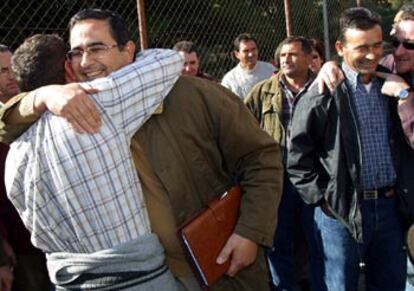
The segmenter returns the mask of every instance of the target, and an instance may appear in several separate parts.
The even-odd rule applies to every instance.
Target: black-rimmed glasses
[[[86,49],[74,49],[67,52],[67,58],[72,62],[80,62],[80,61],[85,53],[85,52],[90,56],[96,58],[98,58],[102,56],[108,51],[111,49],[119,46],[118,44],[110,45],[101,44],[98,44],[87,47]]]

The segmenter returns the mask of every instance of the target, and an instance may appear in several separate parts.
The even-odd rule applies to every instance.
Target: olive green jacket
[[[282,123],[282,89],[281,91],[279,80],[282,74],[280,71],[276,75],[255,85],[253,88],[244,100],[246,105],[260,123],[260,127],[270,134],[279,145],[285,146],[285,130]]]
[[[170,200],[177,226],[183,223],[203,208],[212,198],[222,194],[232,183],[232,176],[237,175],[243,189],[240,216],[234,232],[263,246],[271,246],[276,225],[277,209],[281,197],[283,172],[279,150],[272,138],[259,128],[256,121],[238,97],[220,85],[199,78],[181,77],[164,101],[162,110],[149,119],[135,135],[161,183],[165,188]],[[224,287],[217,290],[254,290],[268,290],[267,272],[264,256],[260,256],[255,264],[240,272],[235,279],[223,278]],[[36,120],[36,114],[20,112],[21,118],[17,125],[5,124],[6,116],[14,110],[16,115],[16,105],[24,96],[18,96],[5,106],[0,113],[0,140],[11,142]],[[238,283],[228,282],[243,276]]]

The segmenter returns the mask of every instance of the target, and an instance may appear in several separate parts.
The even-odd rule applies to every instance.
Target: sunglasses
[[[392,45],[394,48],[398,48],[401,43],[405,49],[410,50],[414,50],[414,40],[408,40],[402,41],[402,42],[397,39],[393,39],[392,41]]]

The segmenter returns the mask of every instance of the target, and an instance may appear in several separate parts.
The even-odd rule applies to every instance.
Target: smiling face
[[[11,60],[12,56],[11,52],[5,51],[7,52],[0,52],[0,101],[5,102],[10,98],[14,96],[19,93],[19,88],[16,79],[15,75],[12,70],[11,64]]]
[[[350,68],[364,76],[369,78],[374,74],[380,60],[383,55],[382,36],[382,31],[380,25],[376,25],[369,30],[363,30],[355,28],[351,28],[347,29],[344,35],[344,42],[338,41],[336,44],[336,48],[339,55],[342,56],[344,61]]]
[[[84,81],[106,76],[112,72],[132,62],[135,49],[134,44],[130,41],[123,47],[113,46],[117,44],[110,31],[110,26],[107,20],[86,19],[88,20],[82,20],[76,23],[71,30],[70,35],[70,40],[71,50],[79,50],[83,52],[89,48],[99,45],[103,45],[109,48],[98,53],[93,53],[85,52],[81,58],[77,61],[71,61],[72,68],[77,81]]]
[[[414,72],[414,50],[409,49],[405,48],[402,42],[406,41],[407,42],[414,43],[414,20],[403,20],[398,23],[395,29],[395,33],[394,37],[401,43],[396,47],[394,47],[393,52],[395,63],[397,73],[402,74],[408,73],[410,72]]]

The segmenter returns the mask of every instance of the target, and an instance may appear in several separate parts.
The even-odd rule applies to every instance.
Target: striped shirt
[[[346,81],[351,90],[351,100],[355,106],[358,125],[360,136],[362,152],[362,160],[360,178],[362,190],[372,190],[387,186],[391,186],[395,184],[396,175],[392,160],[391,151],[389,141],[390,124],[387,97],[381,94],[381,84],[377,78],[372,78],[369,92],[361,81],[359,75],[344,63],[342,67],[346,77]]]
[[[182,69],[183,61],[179,54],[170,50],[147,50],[133,63],[113,73],[109,76],[80,84],[83,88],[97,88],[99,92],[91,95],[99,108],[103,125],[98,133],[91,135],[75,133],[66,120],[47,112],[27,131],[11,145],[6,164],[6,186],[9,198],[17,209],[25,225],[31,232],[31,239],[34,245],[47,253],[54,252],[91,253],[129,241],[150,232],[150,225],[140,183],[135,169],[130,151],[131,138],[143,123],[147,120],[160,104],[176,82]]]

